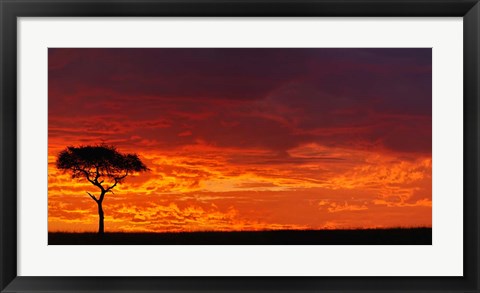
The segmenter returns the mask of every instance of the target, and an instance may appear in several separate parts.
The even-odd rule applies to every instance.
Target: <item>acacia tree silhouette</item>
[[[98,204],[99,224],[98,234],[104,234],[104,214],[102,204],[106,193],[111,192],[113,193],[112,189],[124,180],[130,174],[134,172],[144,172],[149,170],[136,154],[121,154],[114,146],[101,144],[94,146],[81,146],[77,147],[69,146],[58,154],[56,165],[57,168],[64,171],[71,172],[73,178],[85,178],[89,182],[100,189],[100,193],[98,198],[87,191],[87,194]]]

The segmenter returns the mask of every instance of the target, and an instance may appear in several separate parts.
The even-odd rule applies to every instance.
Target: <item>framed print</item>
[[[262,1],[258,2],[212,1],[36,1],[2,1],[1,183],[2,191],[1,292],[106,291],[293,291],[355,292],[359,291],[478,292],[478,282],[478,55],[479,4],[475,1]]]

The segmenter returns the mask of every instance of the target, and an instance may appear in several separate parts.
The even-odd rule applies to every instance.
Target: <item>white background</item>
[[[69,276],[84,275],[99,276],[118,275],[144,276],[181,275],[186,276],[245,275],[380,276],[459,276],[463,274],[462,198],[463,194],[463,65],[462,18],[267,18],[94,18],[19,18],[18,133],[19,156],[18,161],[18,276]],[[433,48],[433,245],[429,246],[47,246],[47,47],[424,47]]]

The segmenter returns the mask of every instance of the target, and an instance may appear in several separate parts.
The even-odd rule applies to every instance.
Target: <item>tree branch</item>
[[[125,175],[118,177],[114,177],[115,183],[111,186],[106,189],[106,192],[111,192],[111,188],[112,190],[120,181],[126,177],[127,177],[128,173],[128,169],[125,174]]]
[[[87,193],[94,201],[98,203],[98,199],[93,195],[91,193],[87,192]]]
[[[95,166],[96,168],[95,172],[96,174],[94,181],[98,183],[99,176],[100,178],[99,170],[99,166],[97,165]],[[101,182],[99,183],[100,185],[101,183]]]
[[[85,170],[80,168],[78,166],[73,170],[78,171],[84,173],[87,180],[92,184],[98,187],[103,191],[105,190],[101,184],[101,181],[100,183],[96,180],[98,180],[97,176],[93,181],[90,177],[90,176],[89,172]],[[99,174],[97,169],[97,175],[98,175]],[[103,183],[103,180],[102,181]]]
[[[76,168],[73,170],[78,171],[79,171],[85,174],[87,180],[91,183],[95,185],[96,185],[95,182],[96,181],[94,181],[90,178],[89,173],[85,170],[78,167],[74,167]]]
[[[116,179],[118,178],[115,178],[115,183],[111,186],[106,189],[106,192],[110,192],[109,191],[111,192],[111,188],[112,189],[120,182]]]

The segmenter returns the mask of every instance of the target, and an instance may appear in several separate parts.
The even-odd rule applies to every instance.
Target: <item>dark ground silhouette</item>
[[[227,232],[191,232],[169,233],[106,233],[100,236],[96,233],[48,233],[48,245],[432,245],[432,228],[394,228],[392,229],[366,229],[344,230],[298,230]]]

